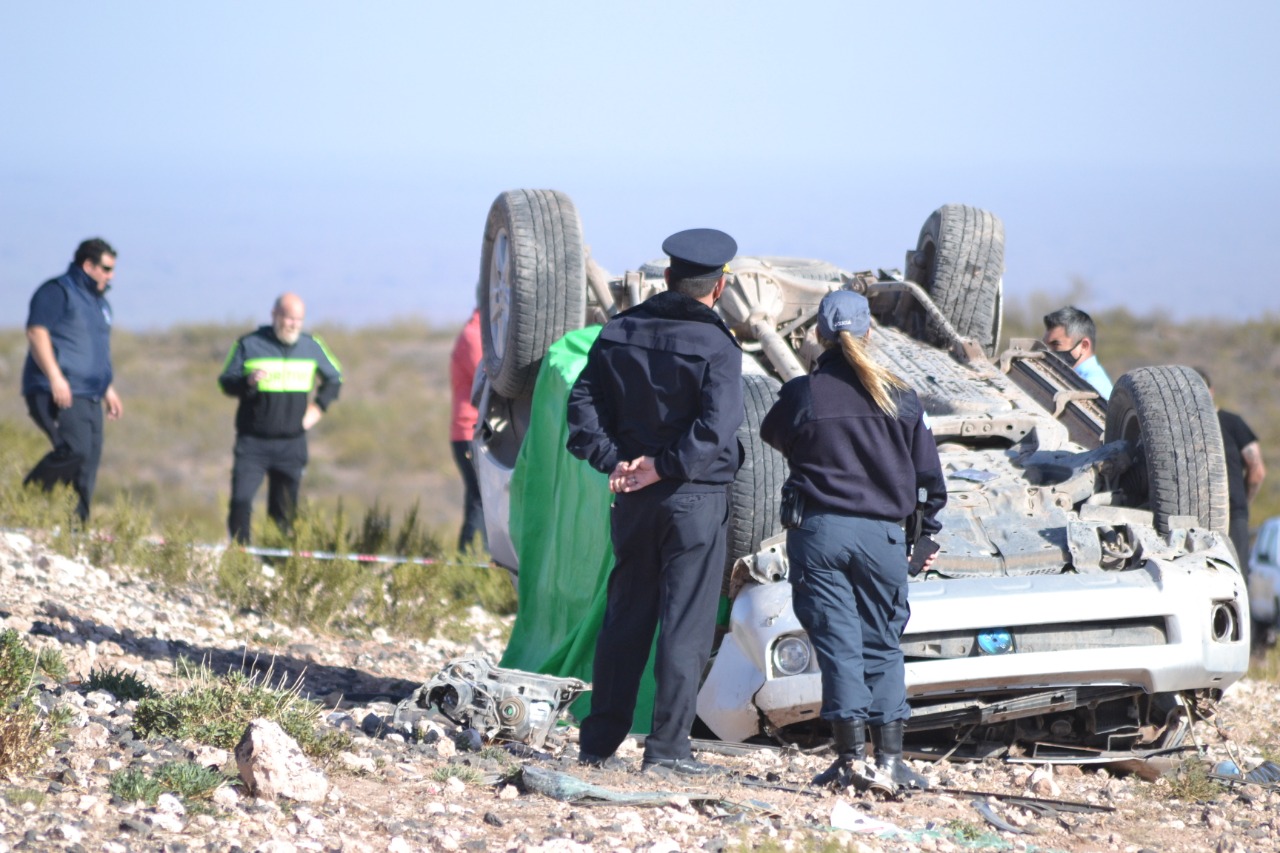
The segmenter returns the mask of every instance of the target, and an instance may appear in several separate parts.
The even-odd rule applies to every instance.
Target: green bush
[[[148,576],[167,585],[176,586],[194,582],[203,582],[212,561],[211,557],[197,549],[191,524],[184,519],[178,519],[167,523],[162,530],[160,542],[152,547],[144,557],[143,569]]]
[[[153,514],[149,507],[125,495],[119,495],[104,510],[95,509],[93,519],[98,530],[88,538],[85,551],[87,558],[93,565],[106,568],[113,565],[145,567],[154,553],[155,545],[151,540]]]
[[[160,694],[134,673],[116,669],[113,667],[108,669],[94,668],[84,685],[91,691],[99,690],[108,692],[121,701],[139,700],[146,698],[158,698]]]
[[[65,712],[44,716],[34,700],[33,691],[40,673],[55,679],[66,678],[66,666],[59,652],[35,652],[29,649],[13,629],[0,632],[0,773],[21,772],[36,766],[48,747],[60,734],[66,719]]]
[[[214,592],[225,602],[239,610],[267,612],[267,591],[269,580],[265,574],[263,560],[236,547],[227,547],[219,556],[215,571]]]
[[[1202,802],[1214,799],[1225,791],[1225,786],[1210,777],[1208,767],[1199,757],[1192,757],[1182,762],[1177,771],[1169,778],[1167,797],[1186,802]]]
[[[481,772],[476,768],[464,765],[451,763],[438,766],[432,771],[431,778],[438,782],[445,782],[452,778],[456,778],[469,785],[479,785],[484,777]]]
[[[108,787],[111,794],[129,802],[141,801],[153,806],[162,793],[173,793],[189,803],[207,798],[217,788],[230,781],[229,777],[219,772],[191,762],[174,762],[160,765],[151,776],[141,769],[127,768],[112,775]]]
[[[176,739],[189,739],[225,749],[234,749],[251,720],[258,718],[273,720],[311,757],[328,760],[349,743],[345,735],[332,732],[321,735],[317,730],[316,722],[322,710],[320,705],[301,698],[301,681],[287,687],[282,680],[275,688],[270,685],[271,671],[262,676],[230,672],[220,678],[202,666],[189,672],[193,684],[175,694],[146,698],[139,701],[134,716],[134,732],[142,738],[160,735]]]
[[[28,788],[15,787],[6,789],[3,793],[4,800],[13,808],[19,808],[28,802],[37,807],[42,804],[45,796],[44,792]]]

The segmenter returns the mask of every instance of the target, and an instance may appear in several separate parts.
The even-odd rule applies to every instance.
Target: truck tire
[[[1104,442],[1126,440],[1136,450],[1134,466],[1121,477],[1127,504],[1146,506],[1154,513],[1157,531],[1168,533],[1170,515],[1196,516],[1201,526],[1228,537],[1229,522],[1227,472],[1219,421],[1208,389],[1195,371],[1183,366],[1142,367],[1122,375],[1115,385],[1107,408]]]
[[[541,362],[549,346],[568,331],[583,327],[587,295],[585,257],[580,219],[570,198],[553,190],[516,190],[500,193],[491,206],[484,231],[479,292],[485,371],[498,394],[515,400],[530,398]]]
[[[733,564],[740,557],[756,553],[762,541],[782,532],[779,514],[781,488],[787,477],[787,467],[784,457],[761,439],[759,431],[761,423],[777,398],[780,383],[769,375],[745,374],[742,378],[745,409],[745,418],[736,435],[745,452],[745,459],[728,491],[729,525],[725,571],[722,592],[727,595]]]
[[[937,209],[922,227],[915,252],[910,255],[906,277],[920,285],[928,294],[959,334],[975,340],[989,356],[995,354],[1002,325],[1002,279],[1004,268],[1004,229],[1001,220],[993,214],[973,207],[951,204]],[[945,347],[950,343],[935,324],[929,323],[926,332],[928,342]]]

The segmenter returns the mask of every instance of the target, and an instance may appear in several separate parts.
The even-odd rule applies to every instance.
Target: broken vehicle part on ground
[[[821,733],[819,672],[805,633],[794,616],[777,506],[786,463],[759,439],[758,428],[782,381],[804,374],[822,349],[815,335],[817,305],[828,291],[846,287],[868,296],[876,355],[920,393],[937,440],[949,491],[934,570],[910,581],[912,615],[902,642],[907,658],[908,748],[920,754],[972,757],[1009,753],[1048,760],[1107,761],[1177,749],[1186,738],[1193,715],[1208,715],[1217,696],[1248,668],[1249,628],[1246,592],[1228,540],[1226,474],[1217,419],[1207,389],[1193,370],[1171,366],[1138,368],[1119,378],[1109,404],[1037,340],[1013,340],[1000,352],[1004,228],[995,216],[968,206],[946,205],[927,218],[902,273],[894,270],[851,272],[819,260],[750,256],[735,258],[718,311],[743,344],[746,421],[739,435],[748,458],[730,493],[729,619],[699,694],[698,717],[722,740],[800,740]],[[475,449],[493,555],[513,570],[520,562],[507,532],[508,486],[530,420],[532,388],[544,353],[565,332],[597,323],[663,289],[663,260],[611,277],[587,256],[576,211],[566,195],[544,189],[500,194],[485,225],[480,290],[486,373]],[[566,510],[550,501],[544,512]]]
[[[521,742],[537,749],[543,748],[557,721],[572,702],[590,687],[579,679],[556,677],[495,667],[482,657],[453,659],[437,674],[400,703],[396,716],[411,707],[436,711],[457,725],[474,729],[487,741]]]

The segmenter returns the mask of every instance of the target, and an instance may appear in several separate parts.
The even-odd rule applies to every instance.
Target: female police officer
[[[872,318],[866,298],[842,289],[826,295],[819,306],[818,333],[826,349],[810,375],[787,382],[761,426],[761,437],[788,458],[790,473],[784,491],[798,496],[803,509],[792,516],[787,542],[794,610],[814,645],[822,675],[823,697],[821,716],[832,724],[838,758],[814,783],[886,790],[890,780],[895,787],[925,787],[928,782],[902,761],[903,724],[908,715],[900,638],[908,618],[908,547],[904,525],[923,494],[923,532],[927,536],[941,529],[935,517],[947,499],[938,453],[918,396],[867,352]],[[866,726],[870,726],[879,773],[865,764]]]

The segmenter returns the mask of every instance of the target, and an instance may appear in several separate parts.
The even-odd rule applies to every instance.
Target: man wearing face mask
[[[338,362],[319,338],[301,331],[306,310],[300,297],[289,292],[277,298],[272,311],[272,322],[240,338],[231,349],[218,381],[225,394],[239,398],[228,526],[231,537],[241,544],[249,543],[252,501],[264,477],[268,478],[268,514],[283,531],[289,531],[297,504],[301,477],[308,458],[306,432],[318,422],[339,393],[342,379]]]
[[[1072,306],[1067,306],[1044,316],[1045,333],[1042,339],[1046,346],[1073,367],[1076,373],[1092,385],[1104,401],[1109,400],[1112,390],[1112,382],[1096,356],[1097,333],[1095,323],[1088,314]]]

